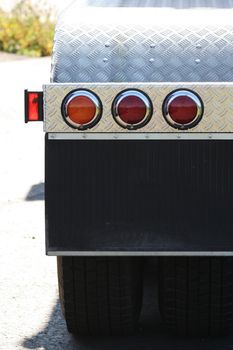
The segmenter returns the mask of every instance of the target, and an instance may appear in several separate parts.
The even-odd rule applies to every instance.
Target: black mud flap
[[[178,141],[152,140],[49,140],[47,134],[46,139],[46,223],[47,253],[52,255],[63,254],[94,253],[137,253],[147,254],[176,252],[177,253],[191,252],[224,253],[233,251],[233,141],[182,140]]]

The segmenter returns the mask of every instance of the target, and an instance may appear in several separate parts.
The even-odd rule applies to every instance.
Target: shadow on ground
[[[38,183],[40,184],[36,184],[31,187],[25,199],[27,201],[35,201],[44,200],[44,183]]]
[[[156,265],[150,266],[150,273],[145,278],[145,285],[144,300],[142,312],[138,330],[134,336],[122,338],[97,338],[93,339],[80,337],[76,338],[71,335],[67,332],[65,323],[61,311],[59,302],[58,300],[53,310],[49,321],[46,327],[37,334],[30,338],[26,339],[23,343],[24,348],[28,349],[63,350],[72,350],[76,349],[81,350],[128,350],[130,349],[137,350],[141,349],[146,350],[150,350],[154,349],[165,350],[177,349],[182,350],[221,350],[233,348],[233,337],[222,338],[218,339],[194,339],[170,336],[162,326],[158,310],[158,306],[156,302],[157,298],[157,284],[154,277],[154,283],[152,277],[156,275]]]

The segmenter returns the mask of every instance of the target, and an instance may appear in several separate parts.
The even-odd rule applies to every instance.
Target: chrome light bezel
[[[70,92],[64,99],[62,103],[61,109],[62,115],[66,123],[71,127],[75,129],[81,130],[85,130],[91,128],[97,124],[100,121],[102,114],[103,109],[101,100],[100,99],[96,94],[91,91],[84,89],[78,89],[80,90],[75,90]],[[70,119],[68,111],[68,107],[70,102],[75,98],[80,96],[84,96],[88,98],[92,101],[96,108],[96,112],[94,118],[88,123],[82,124],[76,123]]]
[[[168,124],[174,128],[182,130],[186,130],[195,127],[201,120],[203,116],[204,112],[204,106],[203,102],[201,98],[197,93],[190,90],[183,89],[179,89],[179,90],[172,91],[165,99],[162,107],[163,115]],[[182,96],[188,97],[195,103],[197,108],[197,112],[195,117],[191,122],[183,124],[174,121],[169,113],[169,109],[172,102],[178,97],[184,97]]]
[[[117,124],[126,129],[131,130],[136,130],[145,126],[151,120],[153,113],[153,105],[148,95],[147,95],[143,92],[139,90],[133,89],[128,89],[119,93],[115,98],[112,105],[112,114],[114,119],[117,123]],[[145,105],[146,108],[146,112],[144,118],[138,123],[133,124],[124,122],[121,118],[118,111],[119,105],[125,98],[133,96],[137,97],[142,100]]]

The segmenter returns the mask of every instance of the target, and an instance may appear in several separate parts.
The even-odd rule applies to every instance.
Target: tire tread
[[[140,312],[142,300],[142,266],[141,259],[135,258],[113,257],[57,257],[58,271],[59,291],[62,308],[67,324],[68,330],[72,333],[78,333],[82,335],[124,335],[132,333],[134,331]]]
[[[215,336],[227,334],[231,331],[233,320],[233,259],[229,257],[162,257],[159,262],[159,302],[162,318],[168,329],[177,334],[196,336]]]

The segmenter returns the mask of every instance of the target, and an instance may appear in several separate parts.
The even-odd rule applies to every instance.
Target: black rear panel
[[[188,141],[182,140],[178,141],[108,140],[50,140],[46,138],[46,214],[47,252],[71,251],[90,252],[96,251],[133,252],[166,252],[213,251],[218,252],[233,251],[232,227],[233,223],[233,141]]]

